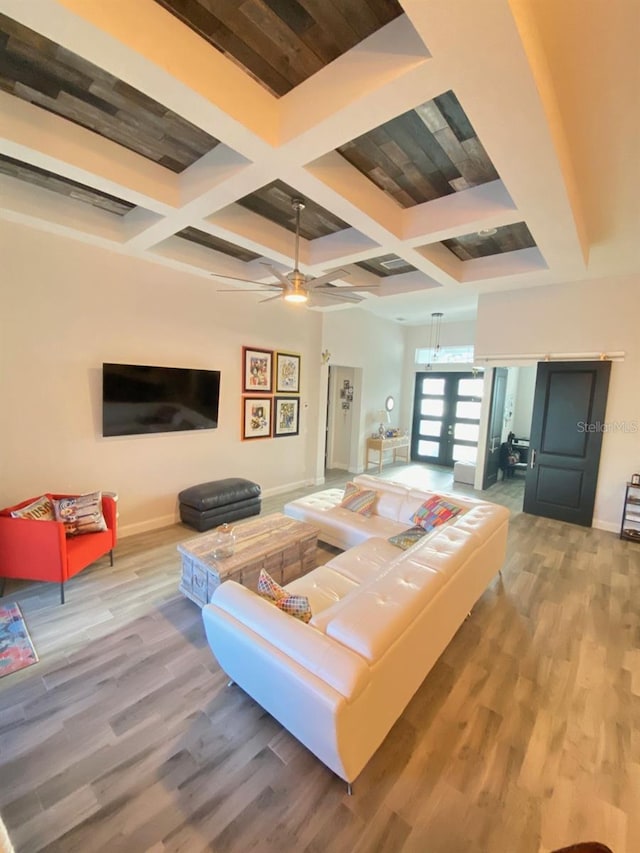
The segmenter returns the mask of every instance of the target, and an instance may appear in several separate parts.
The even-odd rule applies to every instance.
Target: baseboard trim
[[[605,521],[600,519],[592,519],[592,527],[598,529],[610,532],[619,533],[620,527],[619,523]]]
[[[314,485],[313,479],[307,479],[279,486],[269,489],[262,490],[262,497],[269,497],[276,496],[282,493],[302,488],[306,488]]]
[[[173,514],[149,519],[145,521],[118,527],[118,538],[126,538],[133,535],[170,526],[179,523],[179,518],[177,514]]]

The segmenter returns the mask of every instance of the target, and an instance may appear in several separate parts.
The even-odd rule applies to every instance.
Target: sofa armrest
[[[107,527],[112,533],[113,542],[113,546],[115,546],[117,541],[117,504],[113,497],[104,495],[102,497],[102,507],[103,513]]]
[[[64,524],[60,522],[15,518],[0,515],[0,577],[25,577],[24,570],[25,565],[29,570],[28,577],[38,580],[48,580],[61,581],[65,579],[66,565],[66,541]]]
[[[215,654],[218,641],[214,626],[216,610],[220,610],[232,617],[244,628],[251,631],[313,675],[323,681],[347,699],[352,700],[363,690],[369,680],[369,667],[362,657],[332,640],[316,629],[285,613],[266,600],[249,589],[233,581],[225,581],[215,592],[211,602],[203,608],[203,619],[211,648]]]

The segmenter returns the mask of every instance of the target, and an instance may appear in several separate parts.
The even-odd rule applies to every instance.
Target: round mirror
[[[385,402],[385,409],[390,413],[393,409],[395,404],[394,399],[390,394],[386,399]]]

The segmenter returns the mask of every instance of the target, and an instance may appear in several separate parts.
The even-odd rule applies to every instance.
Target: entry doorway
[[[416,373],[414,398],[411,455],[412,461],[430,463],[450,467],[457,461],[476,462],[484,385],[484,378],[471,372],[428,372]]]

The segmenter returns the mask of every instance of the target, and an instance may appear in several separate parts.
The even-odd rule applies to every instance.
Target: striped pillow
[[[435,494],[421,505],[411,517],[413,524],[422,526],[425,531],[429,532],[436,527],[448,521],[462,511],[463,507],[447,501],[439,495]]]
[[[284,612],[306,623],[310,621],[312,615],[309,600],[306,596],[296,595],[290,594],[281,586],[262,568],[259,576],[257,588],[260,595],[271,602]]]
[[[378,496],[375,490],[362,489],[356,484],[350,481],[346,485],[344,495],[342,500],[340,506],[369,518],[373,514],[376,501]]]

